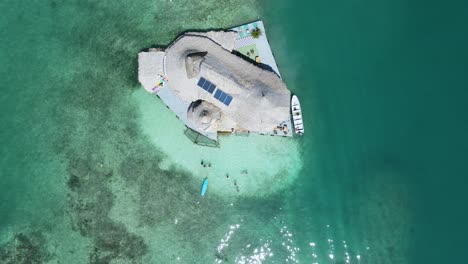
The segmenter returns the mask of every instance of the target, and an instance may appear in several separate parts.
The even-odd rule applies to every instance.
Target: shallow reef
[[[4,264],[35,264],[44,263],[52,259],[53,255],[48,251],[45,237],[39,232],[31,232],[29,233],[17,233],[11,240],[0,246],[0,262]]]
[[[141,48],[157,44],[169,43],[184,27],[181,23],[169,30],[151,26],[154,20],[144,22],[147,27],[141,26],[143,21],[149,17],[131,15],[140,10],[153,8],[154,3],[147,1],[129,9],[122,5],[109,5],[98,3],[61,5],[52,0],[51,7],[55,13],[69,8],[78,17],[87,17],[86,21],[66,21],[63,31],[70,27],[75,29],[72,37],[62,37],[61,42],[76,53],[64,55],[68,65],[67,72],[53,77],[57,87],[64,84],[57,95],[62,101],[52,107],[53,121],[60,128],[53,133],[51,146],[57,156],[61,158],[66,166],[65,184],[68,189],[68,203],[67,214],[71,221],[72,229],[91,241],[88,254],[88,263],[147,263],[149,247],[140,229],[157,227],[173,224],[174,218],[180,219],[177,227],[172,235],[181,241],[186,240],[191,251],[202,255],[204,246],[197,242],[208,236],[201,226],[207,223],[217,226],[226,221],[227,213],[221,209],[223,205],[219,199],[207,199],[203,207],[197,206],[198,186],[188,172],[177,168],[161,169],[160,163],[165,157],[146,137],[139,129],[138,119],[139,109],[131,100],[131,93],[136,89],[142,89],[137,81],[137,55]],[[125,223],[125,219],[113,216],[113,209],[134,207],[137,213],[130,218],[135,224]],[[191,13],[190,25],[208,25],[204,19],[193,21],[197,16]],[[128,190],[135,191],[136,197],[127,197],[123,194]],[[113,23],[99,23],[103,17],[112,19]],[[157,3],[170,9],[173,3]],[[157,17],[160,21],[167,12],[159,12]],[[155,258],[162,261],[170,257],[162,255]],[[119,201],[128,202],[124,207],[118,206]],[[86,15],[89,10],[93,10],[95,17]],[[95,24],[102,24],[97,29]]]

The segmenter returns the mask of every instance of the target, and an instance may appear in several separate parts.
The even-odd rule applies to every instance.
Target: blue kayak
[[[202,184],[201,193],[200,191],[201,196],[204,196],[206,192],[208,185],[208,178],[205,178]]]

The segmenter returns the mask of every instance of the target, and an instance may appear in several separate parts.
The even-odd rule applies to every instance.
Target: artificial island
[[[148,92],[155,93],[176,115],[189,129],[216,142],[219,133],[247,134],[253,133],[276,136],[292,136],[291,113],[291,93],[282,80],[267,38],[264,26],[261,20],[224,31],[194,32],[187,32],[181,35],[177,39],[164,49],[152,49],[138,54],[139,70],[138,75],[139,81]],[[302,123],[295,127],[296,131],[303,128]]]

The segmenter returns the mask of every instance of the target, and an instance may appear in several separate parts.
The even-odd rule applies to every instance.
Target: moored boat
[[[291,100],[291,108],[293,120],[294,127],[294,131],[299,135],[303,135],[304,131],[304,128],[302,114],[300,103],[298,97],[295,95],[294,94]]]

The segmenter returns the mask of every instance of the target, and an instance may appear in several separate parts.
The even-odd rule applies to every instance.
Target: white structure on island
[[[276,65],[261,65],[254,61],[250,61],[233,53],[234,44],[240,42],[239,32],[231,31],[189,32],[180,36],[164,50],[154,49],[139,54],[139,81],[148,92],[156,93],[165,104],[184,122],[186,126],[216,141],[218,132],[239,132],[254,133],[283,136],[292,136],[292,129],[290,117],[290,102],[291,94],[277,73],[270,69],[278,70]],[[258,21],[254,24],[263,30],[262,37],[265,42],[260,44],[256,47],[263,53],[269,53],[273,57],[267,41],[262,21]]]

